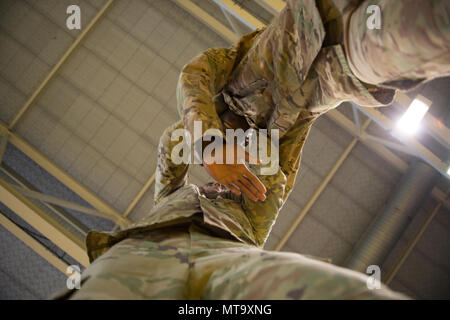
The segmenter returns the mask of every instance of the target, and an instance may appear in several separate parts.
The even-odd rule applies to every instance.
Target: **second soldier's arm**
[[[177,97],[178,107],[183,119],[184,128],[194,137],[194,121],[201,121],[202,127],[202,136],[196,138],[202,138],[204,133],[209,129],[218,129],[215,133],[223,138],[222,127],[222,123],[216,110],[213,100],[215,94],[221,89],[228,79],[233,67],[235,59],[235,54],[228,49],[209,49],[194,58],[187,64],[182,69],[177,88]],[[191,141],[194,143],[202,143],[199,141]]]
[[[319,113],[311,113],[303,110],[295,123],[279,141],[279,148],[276,150],[270,150],[270,152],[278,152],[279,166],[276,172],[270,175],[263,175],[261,174],[259,165],[252,166],[252,170],[263,183],[267,189],[266,200],[257,202],[251,201],[244,194],[242,197],[242,206],[253,227],[256,240],[258,245],[262,246],[266,240],[272,227],[276,220],[279,212],[287,199],[294,186],[296,176],[298,172],[301,159],[302,149],[310,129],[313,122],[319,115]]]
[[[165,130],[161,137],[158,148],[158,161],[155,176],[155,190],[154,199],[156,203],[173,192],[186,184],[187,178],[188,163],[185,162],[177,164],[172,157],[172,149],[182,141],[179,140],[173,141],[171,138],[173,132],[178,129],[182,130],[186,129],[189,133],[191,137],[194,137],[194,121],[201,121],[203,130],[202,134],[209,129],[218,129],[216,134],[220,134],[222,126],[221,121],[215,109],[213,101],[213,96],[225,82],[231,71],[234,61],[234,56],[225,49],[209,49],[193,59],[183,67],[179,80],[177,88],[177,93],[178,107],[183,119],[174,124]],[[192,141],[195,143],[201,143],[201,141]]]
[[[209,49],[196,57],[183,67],[178,84],[177,91],[178,108],[183,117],[184,127],[190,134],[194,148],[194,154],[202,160],[203,149],[206,145],[203,138],[207,136],[210,142],[213,136],[225,142],[221,120],[219,117],[213,99],[227,81],[233,69],[237,53],[236,49]],[[252,175],[247,166],[237,163],[218,163],[214,161],[204,161],[203,164],[209,175],[219,182],[229,186],[233,184],[254,200],[263,199],[265,190],[263,185],[257,178]],[[230,149],[224,146],[220,156],[224,156]],[[239,190],[231,186],[232,191],[238,195]],[[220,155],[215,155],[212,159],[216,159]],[[196,132],[196,127],[202,129]]]
[[[181,121],[179,121],[172,125],[165,130],[160,139],[158,147],[157,165],[155,175],[155,187],[154,200],[156,204],[165,197],[185,185],[187,181],[187,177],[188,165],[185,161],[177,164],[172,157],[172,152],[174,147],[182,143],[182,139],[172,139],[172,133],[178,129],[183,130],[183,125]]]

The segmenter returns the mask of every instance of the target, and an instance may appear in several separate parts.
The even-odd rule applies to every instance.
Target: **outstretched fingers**
[[[267,191],[266,187],[264,185],[259,179],[256,175],[254,175],[251,171],[246,168],[246,170],[244,173],[244,175],[248,180],[260,193],[265,194]]]
[[[241,191],[231,183],[225,183],[226,186],[229,190],[230,188],[230,191],[237,195],[240,195],[241,193]]]
[[[259,197],[252,192],[245,184],[240,181],[242,180],[238,180],[233,182],[236,186],[238,186],[240,190],[252,200],[254,201],[258,201],[259,199]]]

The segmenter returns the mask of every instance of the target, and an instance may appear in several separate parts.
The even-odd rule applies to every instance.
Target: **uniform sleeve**
[[[186,184],[187,178],[188,165],[187,161],[177,161],[172,155],[174,148],[183,147],[182,146],[183,138],[172,139],[172,134],[177,132],[175,130],[183,130],[183,124],[181,120],[166,129],[160,139],[158,150],[157,164],[155,176],[155,189],[154,200],[156,205],[162,199]],[[177,158],[178,160],[182,160],[182,154],[180,155],[182,148],[181,148]]]
[[[309,109],[311,102],[317,96],[310,94],[311,90],[323,83],[313,80],[309,84],[309,88],[304,86],[316,58],[322,48],[325,32],[321,17],[317,8],[315,0],[288,0],[284,8],[258,36],[244,58],[236,68],[231,81],[226,87],[227,93],[238,107],[261,128],[274,129],[279,129],[281,138],[293,126],[301,111]]]
[[[197,144],[204,135],[215,136],[219,136],[223,139],[222,123],[217,113],[213,99],[214,97],[224,85],[228,79],[233,67],[236,57],[236,51],[231,49],[219,48],[221,49],[211,48],[196,57],[183,67],[179,80],[177,88],[177,99],[179,111],[183,119],[184,127],[190,134],[192,138],[192,143]],[[196,120],[201,122],[201,134],[194,132]]]
[[[256,240],[258,245],[263,246],[280,211],[286,201],[294,186],[297,173],[298,173],[301,157],[303,147],[313,122],[321,114],[306,111],[302,111],[299,117],[292,128],[280,139],[278,150],[272,150],[278,153],[279,164],[278,169],[274,174],[266,175],[262,175],[259,166],[251,166],[252,173],[255,173],[267,189],[266,200],[254,202],[242,194],[242,206],[253,227]]]
[[[280,140],[280,147],[279,152],[280,166],[287,178],[285,191],[283,197],[283,202],[287,199],[294,186],[301,160],[302,152],[305,142],[313,123],[323,112],[314,112],[302,111],[299,117],[291,128]]]

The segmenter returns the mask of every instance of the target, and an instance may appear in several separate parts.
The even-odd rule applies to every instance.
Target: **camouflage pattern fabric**
[[[410,89],[434,78],[450,75],[450,0],[429,0],[375,1],[364,1],[351,16],[346,44],[351,70],[362,81],[372,84],[401,89]],[[382,16],[382,24],[379,30],[365,28],[367,16],[365,9],[373,4],[379,5]]]
[[[392,291],[383,286],[381,289],[367,289],[367,275],[341,268],[297,254],[267,251],[256,247],[217,236],[195,223],[190,225],[161,229],[147,234],[143,233],[120,242],[96,260],[83,274],[81,289],[73,291],[72,299],[250,299],[407,299],[404,295]]]

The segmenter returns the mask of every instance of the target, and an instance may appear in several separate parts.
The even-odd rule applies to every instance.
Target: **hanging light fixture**
[[[431,101],[424,97],[419,94],[411,103],[406,111],[397,123],[397,130],[405,134],[412,135],[416,133],[420,125],[420,123],[423,118],[431,105]]]

